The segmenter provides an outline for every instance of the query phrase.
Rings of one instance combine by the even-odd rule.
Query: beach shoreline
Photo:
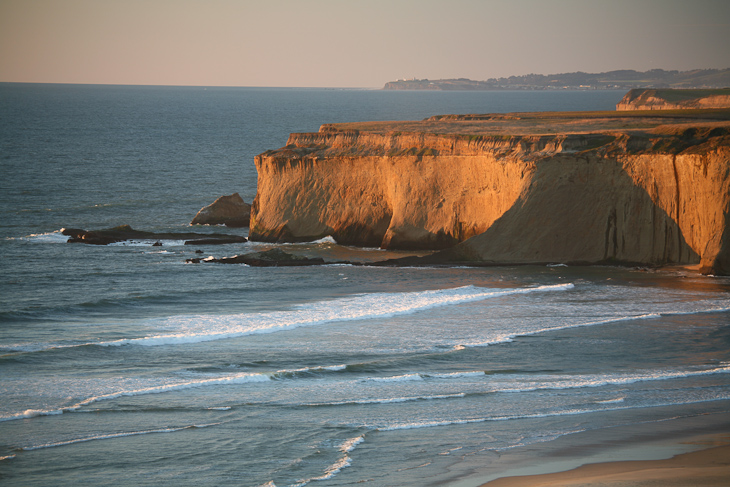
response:
[[[688,486],[726,486],[730,477],[730,443],[719,446],[711,447],[697,451],[677,455],[669,459],[649,461],[627,461],[587,464],[572,470],[550,474],[527,476],[504,477],[487,483],[483,487],[572,486],[581,486],[626,487],[630,486],[645,487],[659,485],[681,487]],[[710,442],[730,442],[727,436],[716,435],[706,439]]]
[[[665,485],[678,486],[725,485],[730,477],[730,413],[720,412],[660,421],[603,428],[566,435],[553,440],[498,452],[498,457],[483,468],[472,468],[472,473],[458,481],[443,484],[456,487],[597,486],[603,487]]]

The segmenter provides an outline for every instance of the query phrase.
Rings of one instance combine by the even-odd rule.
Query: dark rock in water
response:
[[[224,225],[230,227],[249,227],[251,205],[245,203],[238,193],[227,196],[223,196],[214,201],[211,205],[206,206],[199,211],[191,222],[191,225]]]
[[[211,236],[207,236],[192,240],[186,240],[184,245],[216,245],[234,243],[238,243],[247,241],[245,237],[234,236],[226,235],[222,235],[218,236],[215,235]]]
[[[60,233],[70,237],[68,243],[80,243],[96,245],[107,245],[113,243],[138,240],[153,240],[155,246],[162,245],[163,240],[182,240],[187,245],[204,244],[208,245],[215,244],[241,243],[247,241],[246,237],[231,235],[201,234],[195,233],[158,233],[135,230],[128,225],[122,225],[114,228],[101,230],[89,231],[81,229],[63,228]]]
[[[205,262],[210,262],[226,264],[244,264],[256,267],[304,266],[311,266],[328,264],[321,258],[310,258],[289,254],[279,249],[271,249],[271,250],[215,259],[206,259]],[[200,261],[200,259],[188,259],[188,263],[196,260]]]

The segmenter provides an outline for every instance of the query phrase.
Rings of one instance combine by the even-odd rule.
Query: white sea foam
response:
[[[420,374],[414,373],[396,376],[386,377],[370,377],[362,379],[363,382],[394,382],[415,381],[419,381],[424,379]]]
[[[484,371],[468,371],[466,372],[437,373],[424,374],[422,375],[426,378],[449,379],[460,378],[477,377],[481,377],[486,375]]]
[[[62,414],[64,412],[61,410],[45,410],[29,409],[17,414],[12,416],[6,417],[0,417],[0,421],[3,421],[17,419],[27,419],[36,417],[41,416],[45,416]]]
[[[29,409],[18,413],[0,417],[0,422],[21,419],[27,419],[42,416],[57,415],[78,410],[93,403],[133,396],[164,393],[204,387],[217,386],[238,385],[252,383],[262,383],[279,380],[292,380],[297,378],[300,374],[312,371],[340,371],[345,370],[347,366],[343,364],[319,366],[280,370],[273,372],[249,373],[235,373],[222,376],[208,375],[201,376],[196,374],[194,379],[183,382],[166,383],[153,386],[114,391],[89,397],[72,405],[55,409],[42,410],[38,409]],[[209,410],[227,411],[232,407],[210,407]]]
[[[476,342],[462,343],[455,346],[453,350],[462,350],[468,347],[481,347],[510,342],[514,341],[515,338],[520,337],[532,336],[545,333],[575,328],[587,327],[627,321],[650,319],[654,319],[659,318],[668,313],[646,313],[648,314],[614,317],[601,320],[586,322],[568,324],[525,331],[520,331],[493,337],[488,340]],[[690,314],[702,313],[707,311],[701,310]]]
[[[730,307],[716,307],[705,309],[699,310],[681,311],[665,312],[661,314],[664,316],[677,316],[692,315],[700,313],[719,313],[726,312],[730,311]]]
[[[446,456],[450,455],[454,452],[463,449],[463,447],[462,446],[458,447],[452,448],[443,452],[439,453],[439,455]]]
[[[466,397],[466,393],[456,393],[452,394],[433,395],[421,396],[398,397],[388,398],[377,398],[355,399],[344,401],[317,403],[312,403],[302,404],[305,406],[331,406],[354,405],[383,404],[399,403],[417,401],[421,401],[447,399],[460,398]]]
[[[543,413],[526,414],[495,416],[477,418],[434,421],[425,421],[406,423],[398,423],[386,426],[369,426],[376,431],[392,431],[435,427],[481,423],[495,421],[505,421],[525,419],[536,419],[563,416],[590,414],[600,412],[617,411],[646,408],[646,405],[638,405],[634,406],[623,406],[597,409],[569,409]],[[729,400],[730,396],[725,395],[711,398],[687,401],[663,402],[651,405],[655,407],[674,406],[703,403],[708,402]],[[370,427],[361,424],[357,427]]]
[[[41,344],[37,343],[15,344],[3,348],[13,353],[37,352],[55,348],[64,348],[86,346],[117,346],[133,344],[147,346],[178,345],[241,337],[247,335],[280,332],[306,326],[312,326],[342,321],[374,319],[414,313],[436,307],[453,305],[520,293],[571,290],[574,286],[570,283],[559,285],[504,289],[489,289],[472,286],[420,292],[363,294],[349,297],[300,305],[289,311],[224,315],[183,315],[147,322],[147,326],[176,331],[141,337],[109,341],[68,344],[54,343]],[[452,351],[459,351],[469,347],[480,347],[511,342],[517,337],[530,336],[567,329],[603,325],[618,322],[659,318],[663,316],[700,314],[730,311],[725,301],[719,302],[706,302],[707,307],[688,311],[674,310],[613,317],[592,321],[566,324],[530,330],[517,330],[491,336],[487,339],[453,344]]]
[[[364,441],[365,439],[364,435],[360,435],[362,436],[355,437],[347,440],[340,445],[339,450],[344,453],[348,453],[354,450],[356,446]]]
[[[327,236],[317,240],[316,240],[310,243],[319,244],[337,244],[336,240],[331,236]]]
[[[545,434],[535,437],[529,438],[533,441],[520,442],[510,445],[503,447],[495,448],[496,451],[504,451],[526,446],[532,444],[549,442],[561,437],[573,434],[575,434],[587,431],[586,429],[576,429],[568,431],[560,432],[555,432],[551,434]],[[525,440],[525,437],[521,438]]]
[[[336,371],[341,371],[346,369],[347,365],[341,364],[343,365],[325,366],[306,367],[295,369],[287,369],[279,370],[270,374],[271,378],[276,380],[281,379],[286,379],[297,376],[299,374],[305,374],[311,372]]]
[[[434,373],[412,373],[395,376],[383,377],[367,377],[360,380],[364,382],[393,382],[414,381],[418,381],[426,379],[451,379],[486,376],[484,371],[468,371],[466,372]]]
[[[624,402],[625,398],[626,397],[621,397],[617,398],[604,400],[600,400],[594,402],[597,404],[604,404],[619,403]]]
[[[36,243],[67,243],[69,238],[68,236],[62,234],[60,230],[57,231],[44,233],[32,234],[22,237],[17,239]]]
[[[503,421],[523,419],[533,419],[593,413],[596,410],[587,410],[572,409],[568,410],[563,410],[546,413],[524,414],[514,415],[494,416],[477,418],[435,421],[425,421],[406,423],[400,423],[388,426],[376,428],[376,431],[390,431],[425,428],[469,424],[497,421]],[[604,409],[600,411],[611,411],[615,410],[632,409],[627,407]]]
[[[198,315],[173,317],[157,323],[163,327],[178,329],[175,333],[95,343],[102,346],[139,345],[152,346],[184,344],[233,338],[254,334],[278,332],[305,326],[319,325],[333,322],[385,318],[412,313],[438,307],[453,305],[516,294],[570,290],[574,287],[572,283],[521,288],[493,289],[472,286],[415,292],[363,294],[329,301],[321,301],[297,306],[294,310],[264,313],[251,313],[231,315]]]
[[[452,372],[448,373],[411,373],[398,376],[349,379],[343,381],[353,386],[366,383],[383,384],[383,388],[390,388],[389,384],[395,385],[402,382],[432,380],[482,380],[488,388],[485,393],[522,393],[543,390],[560,390],[594,388],[606,386],[622,386],[640,382],[672,380],[730,373],[730,363],[724,363],[716,367],[698,367],[687,369],[670,369],[641,371],[629,374],[598,374],[581,376],[565,375],[523,375],[517,374],[489,375],[481,371]],[[282,380],[298,380],[303,372],[322,370],[344,370],[344,365],[312,367],[256,373],[237,373],[220,376],[205,376],[183,382],[166,383],[153,386],[118,390],[92,396],[71,405],[47,410],[31,409],[1,417],[0,422],[61,414],[79,410],[94,403],[126,397],[173,392],[196,388],[261,383]],[[347,400],[302,404],[306,406],[323,406],[387,404],[426,400],[445,400],[463,398],[468,394],[460,392],[445,394],[432,394],[408,396],[355,398]],[[228,411],[231,407],[210,407],[215,410]],[[602,401],[606,403],[621,402],[623,398]]]
[[[495,393],[521,393],[542,390],[558,390],[592,388],[607,386],[621,386],[641,382],[658,381],[689,378],[719,374],[730,373],[730,365],[724,365],[719,367],[687,369],[670,369],[640,372],[629,374],[601,374],[581,376],[559,375],[542,375],[534,377],[528,376],[509,376],[494,380],[491,384]]]
[[[342,364],[341,365],[337,365],[320,367],[315,368],[314,370],[319,370],[319,369],[323,370],[334,371],[338,371],[345,370],[347,366],[348,365]]]
[[[222,424],[220,423],[213,423],[209,424],[194,425],[172,428],[166,428],[128,432],[113,433],[80,438],[58,442],[36,445],[22,448],[22,450],[27,451],[65,446],[80,443],[98,440],[104,440],[117,438],[150,434],[167,433],[171,433],[196,428],[202,428]]]
[[[343,469],[351,465],[351,459],[346,453],[335,463],[326,469],[323,475],[300,481],[292,486],[290,487],[302,487],[308,485],[310,482],[315,481],[327,480],[331,479]]]
[[[127,397],[152,394],[157,394],[209,386],[228,385],[238,385],[248,383],[270,381],[272,377],[268,374],[239,373],[221,377],[208,378],[178,383],[173,383],[135,389],[121,390],[86,398],[72,405],[56,409],[42,410],[30,409],[21,413],[0,417],[0,422],[21,419],[26,419],[41,416],[55,415],[78,410],[93,403]]]

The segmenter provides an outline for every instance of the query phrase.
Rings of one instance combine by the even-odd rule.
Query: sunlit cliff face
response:
[[[317,134],[293,134],[285,148],[257,155],[258,191],[253,210],[251,238],[269,241],[308,241],[330,235],[340,243],[396,249],[450,249],[449,259],[497,263],[573,263],[702,264],[708,272],[724,271],[728,223],[730,140],[726,128],[699,131],[682,128],[678,133],[618,132],[614,130],[589,134],[491,136],[339,131],[329,125]]]

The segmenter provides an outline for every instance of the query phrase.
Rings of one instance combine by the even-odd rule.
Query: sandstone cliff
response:
[[[331,234],[339,243],[397,249],[449,249],[431,257],[430,262],[533,263],[580,263],[701,264],[707,273],[730,273],[730,123],[711,120],[626,118],[616,115],[512,115],[440,117],[423,122],[384,123],[325,126],[316,134],[292,134],[286,147],[257,156],[258,192],[252,208],[250,239],[268,241],[311,241]],[[710,118],[730,119],[730,112],[715,112]],[[555,129],[562,133],[549,135],[544,132]]]
[[[722,108],[730,108],[730,89],[698,89],[684,90],[662,89],[631,89],[616,106],[617,111],[642,110],[668,110]]]

